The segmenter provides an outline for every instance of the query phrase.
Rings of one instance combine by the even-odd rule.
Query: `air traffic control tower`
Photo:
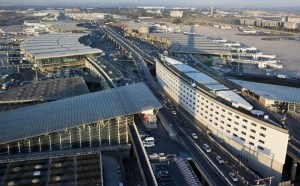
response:
[[[53,151],[58,153],[63,150],[67,149],[94,148],[110,148],[114,147],[118,148],[129,145],[131,141],[128,126],[134,124],[134,115],[155,110],[156,111],[163,106],[155,97],[144,83],[135,84],[83,95],[73,97],[60,100],[18,109],[0,113],[0,161],[4,161],[11,158],[15,155],[20,156],[23,154],[27,155],[33,152],[47,154],[47,152]]]

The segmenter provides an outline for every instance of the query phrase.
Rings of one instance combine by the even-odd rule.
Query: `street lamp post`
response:
[[[37,76],[38,78],[37,73],[37,66],[39,66],[35,63],[34,65],[35,69],[35,75],[36,73],[35,77],[36,83],[38,80]]]

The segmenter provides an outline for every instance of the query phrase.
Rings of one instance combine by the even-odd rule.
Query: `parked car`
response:
[[[161,173],[165,174],[169,174],[168,170],[164,169],[159,169],[158,171],[157,169],[157,174],[161,174]]]
[[[238,181],[238,179],[236,175],[232,172],[231,173],[230,171],[229,176],[234,182]]]
[[[146,130],[149,135],[153,135],[153,133],[151,129],[146,129]]]
[[[171,111],[172,114],[176,115],[176,111]]]
[[[143,143],[144,147],[152,147],[156,145],[153,143],[144,143],[144,145]]]
[[[149,158],[152,159],[158,158],[160,156],[156,153],[153,153],[149,155]]]
[[[117,166],[117,172],[119,173],[123,172],[122,171],[120,166]]]

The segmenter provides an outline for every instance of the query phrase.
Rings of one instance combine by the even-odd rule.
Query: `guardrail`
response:
[[[157,184],[154,173],[153,172],[151,169],[151,166],[146,152],[144,147],[142,145],[142,148],[141,148],[146,159],[147,164],[150,170],[150,173],[152,178],[152,182],[156,184],[153,186],[157,186]],[[137,134],[138,134],[138,132],[137,128],[135,124],[133,124],[133,126]],[[146,182],[145,178],[146,180],[146,178],[144,174],[144,172],[142,169],[141,172],[145,181]],[[141,139],[138,135],[138,139],[141,145],[143,144]],[[141,165],[141,163],[138,157],[137,160],[138,160],[140,165]],[[134,140],[132,140],[132,141],[135,146]],[[147,185],[146,183],[144,184]],[[153,185],[148,185],[151,186]]]
[[[174,136],[177,134],[175,133],[174,132],[167,120],[160,112],[160,110],[157,115],[158,117],[161,121],[164,127],[168,132],[170,136]]]

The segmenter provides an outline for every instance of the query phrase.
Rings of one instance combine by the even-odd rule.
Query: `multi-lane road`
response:
[[[123,37],[119,36],[112,28],[107,27],[103,28],[98,29],[108,35],[128,52],[130,53],[137,66],[139,74],[142,80],[146,82],[160,101],[167,100],[164,105],[165,107],[160,110],[161,114],[163,114],[167,120],[167,125],[171,124],[171,126],[177,135],[173,137],[169,137],[168,144],[163,138],[167,137],[167,136],[155,133],[153,136],[158,139],[156,145],[159,152],[172,153],[179,155],[193,157],[194,159],[205,172],[207,176],[214,185],[244,185],[248,182],[250,184],[255,184],[254,181],[256,178],[249,169],[246,170],[240,167],[239,163],[234,160],[222,149],[215,142],[211,140],[208,135],[199,128],[196,124],[192,122],[193,118],[181,108],[175,106],[163,91],[156,83],[150,73],[147,65],[143,58],[143,52],[141,52],[139,48],[133,45]],[[229,172],[233,172],[238,175],[239,181],[235,182],[228,176]],[[208,144],[212,150],[212,151],[208,153],[203,150],[202,146],[204,143]],[[216,156],[220,156],[224,159],[225,163],[220,164],[216,159]],[[198,139],[191,138],[191,133],[197,133]],[[170,143],[177,144],[172,148],[170,148]],[[176,115],[172,114],[175,109]],[[186,122],[186,126],[182,125]]]

